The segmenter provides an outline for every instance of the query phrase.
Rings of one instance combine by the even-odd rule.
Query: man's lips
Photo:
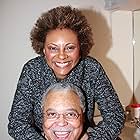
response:
[[[64,140],[67,139],[70,133],[70,131],[55,131],[54,133],[57,138],[60,139]]]

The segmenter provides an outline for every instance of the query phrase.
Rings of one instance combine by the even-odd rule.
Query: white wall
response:
[[[129,105],[132,101],[133,97],[133,57],[132,36],[132,12],[130,11],[125,11],[120,10],[116,11],[109,11],[111,12],[104,11],[101,16],[98,12],[95,17],[94,15],[95,22],[93,22],[94,33],[95,39],[95,47],[91,53],[91,55],[95,56],[103,65],[117,92],[121,102],[125,107]],[[104,15],[105,19],[102,17]]]
[[[132,104],[133,96],[133,55],[132,36],[132,12],[130,11],[116,11],[112,13],[112,39],[113,45],[109,53],[109,57],[112,58],[117,67],[115,68],[114,75],[113,79],[115,83],[114,83],[120,98],[121,102],[126,106],[128,106],[131,102]],[[115,70],[118,69],[118,71]],[[120,74],[119,72],[120,70]]]
[[[127,93],[131,93],[132,84],[131,69],[131,53],[130,51],[131,47],[129,38],[132,30],[128,30],[130,25],[129,24],[131,19],[129,19],[129,13],[124,13],[120,13],[111,17],[109,11],[103,11],[104,4],[103,0],[66,0],[4,0],[0,0],[0,49],[1,47],[0,56],[0,87],[1,91],[0,104],[0,139],[7,140],[11,139],[7,133],[8,115],[11,107],[18,78],[22,68],[23,64],[28,60],[36,55],[30,46],[29,34],[32,27],[34,23],[40,14],[46,10],[59,5],[65,5],[69,4],[75,7],[80,7],[85,9],[89,8],[90,10],[84,10],[85,14],[88,18],[89,22],[92,24],[94,35],[96,45],[94,47],[91,53],[91,55],[95,56],[103,65],[107,73],[112,81],[114,86],[117,91],[123,105],[129,103],[125,101],[127,100],[121,99]],[[115,41],[121,36],[122,35],[119,41]],[[126,26],[123,33],[123,26]],[[95,10],[93,13],[91,10]],[[128,26],[125,25],[128,24]],[[110,29],[113,28],[113,30]]]
[[[134,47],[134,95],[136,96],[134,96],[137,103],[140,103],[140,53],[139,55],[140,51],[140,10],[138,11],[134,11],[134,38],[135,42]]]

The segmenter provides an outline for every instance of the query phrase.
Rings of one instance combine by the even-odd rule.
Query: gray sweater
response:
[[[86,117],[87,115],[86,122],[86,126],[89,128],[88,131],[89,140],[115,140],[120,133],[124,125],[124,112],[122,106],[114,89],[103,68],[99,62],[95,58],[88,57],[81,59],[77,65],[64,80],[58,80],[53,73],[52,69],[50,69],[45,60],[43,56],[39,56],[32,59],[25,64],[23,68],[18,82],[17,87],[9,117],[8,131],[11,136],[16,140],[44,140],[44,138],[41,134],[42,130],[42,114],[41,105],[42,95],[50,84],[58,82],[69,82],[74,84],[83,89],[86,98],[87,104]],[[94,112],[95,102],[97,103],[102,116],[103,120],[96,125],[94,124],[93,119]]]

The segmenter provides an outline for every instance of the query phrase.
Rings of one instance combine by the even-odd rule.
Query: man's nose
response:
[[[63,115],[62,113],[57,121],[58,125],[60,126],[64,126],[68,124],[67,120],[66,120]]]

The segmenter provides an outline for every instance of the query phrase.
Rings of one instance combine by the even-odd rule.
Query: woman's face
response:
[[[75,67],[79,60],[80,56],[80,48],[77,36],[72,30],[68,29],[57,29],[49,32],[46,37],[44,49],[43,51],[45,55],[46,60],[48,64],[53,70],[57,78],[62,79],[64,79],[74,67]]]

